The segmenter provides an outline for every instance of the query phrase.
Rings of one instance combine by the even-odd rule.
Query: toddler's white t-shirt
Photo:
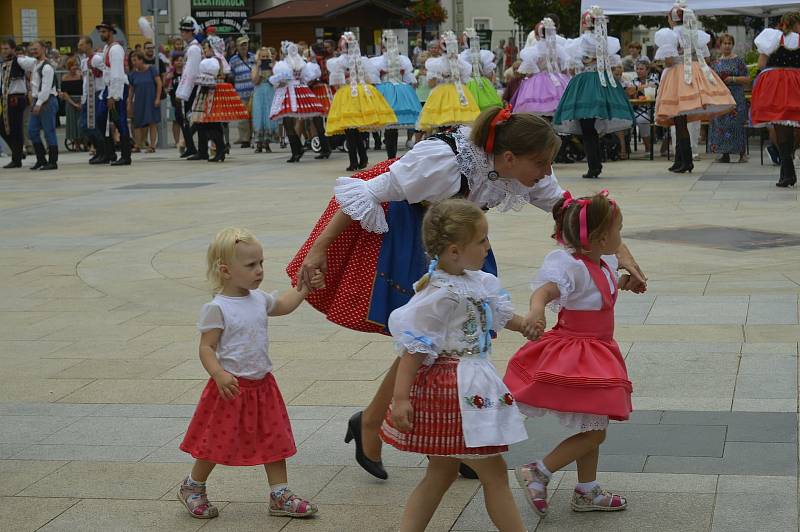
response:
[[[272,370],[272,364],[268,356],[269,343],[268,334],[268,314],[275,303],[275,296],[259,290],[251,290],[248,296],[234,297],[217,294],[211,302],[204,305],[201,311],[197,326],[202,333],[214,329],[223,329],[217,348],[217,358],[224,369],[235,376],[255,380],[261,379]]]

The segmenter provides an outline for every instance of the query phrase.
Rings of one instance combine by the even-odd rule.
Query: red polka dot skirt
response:
[[[231,466],[243,466],[258,465],[276,462],[296,454],[296,448],[288,415],[281,393],[272,374],[268,373],[262,380],[238,378],[240,393],[232,400],[223,400],[213,379],[209,379],[193,416],[186,434],[179,448],[198,459]]]
[[[341,326],[358,331],[382,333],[383,327],[367,320],[377,268],[377,263],[383,241],[383,234],[367,232],[358,222],[354,222],[332,242],[327,251],[328,269],[325,280],[326,288],[311,292],[306,300],[315,308],[326,315],[327,319]],[[339,209],[336,199],[332,198],[327,208],[317,223],[306,241],[286,269],[293,285],[297,285],[297,274],[312,245]],[[351,177],[369,180],[386,172],[394,160],[386,160],[370,168]],[[385,211],[389,204],[383,204]]]

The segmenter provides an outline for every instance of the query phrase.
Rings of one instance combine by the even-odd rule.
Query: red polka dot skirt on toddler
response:
[[[197,459],[230,466],[246,466],[272,463],[296,455],[296,448],[286,407],[273,375],[269,373],[259,381],[238,378],[239,394],[231,400],[224,400],[219,394],[215,381],[211,378],[204,389],[186,434],[179,448]]]

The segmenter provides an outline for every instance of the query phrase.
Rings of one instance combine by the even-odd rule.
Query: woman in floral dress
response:
[[[713,119],[710,124],[710,152],[722,154],[716,161],[726,163],[730,162],[730,154],[739,153],[739,162],[747,162],[746,150],[747,138],[745,129],[747,121],[747,109],[744,88],[749,82],[747,66],[743,59],[732,52],[734,44],[734,37],[728,34],[724,34],[719,37],[721,52],[720,58],[713,64],[714,70],[727,85],[736,103],[736,107],[729,113]]]

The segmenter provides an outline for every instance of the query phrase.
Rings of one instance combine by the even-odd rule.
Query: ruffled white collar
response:
[[[470,192],[478,192],[480,196],[480,202],[490,208],[496,208],[502,212],[513,210],[517,211],[529,203],[534,187],[527,187],[515,180],[500,177],[494,169],[494,158],[469,141],[470,128],[462,127],[453,133],[456,142],[458,152],[456,158],[460,171],[467,179]]]

